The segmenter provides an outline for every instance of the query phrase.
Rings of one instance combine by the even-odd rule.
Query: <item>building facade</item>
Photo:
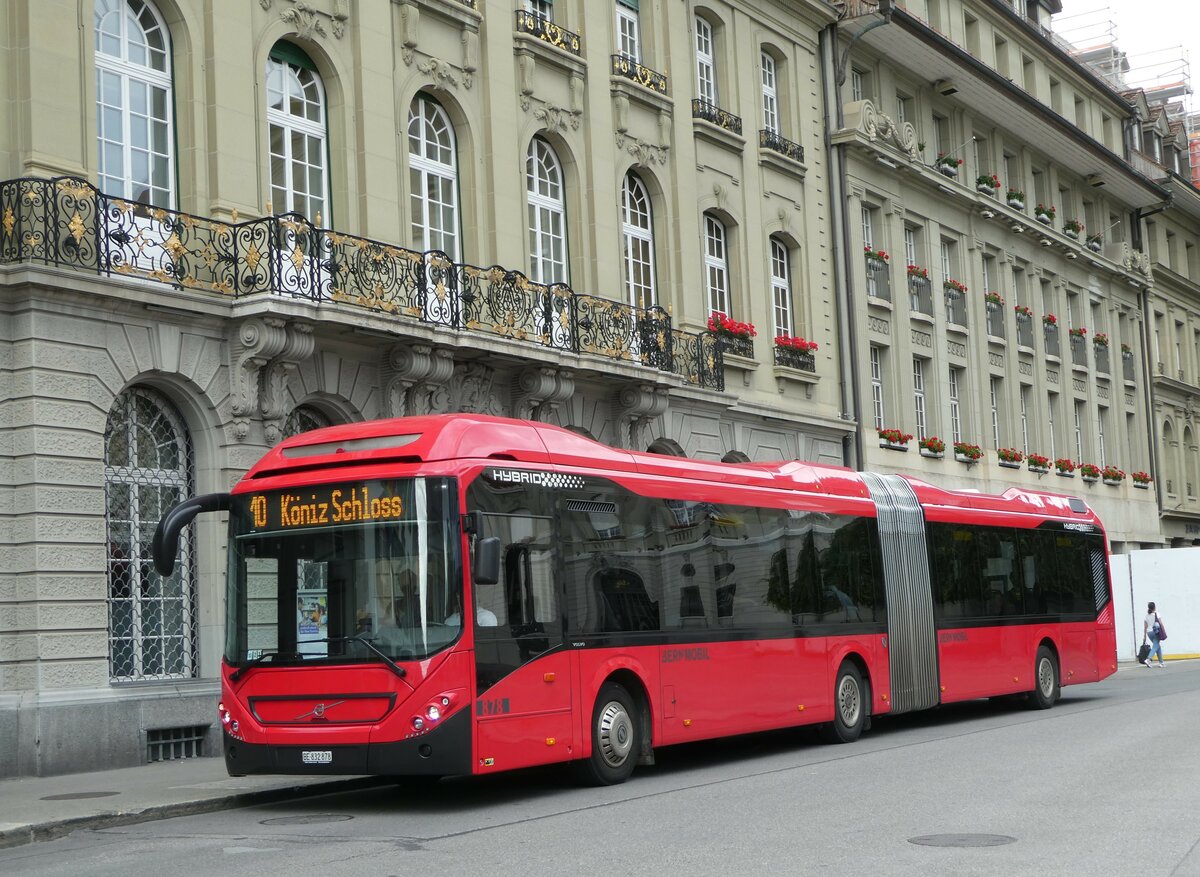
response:
[[[0,133],[0,380],[4,383],[0,452],[0,737],[0,776],[56,773],[208,751],[222,642],[224,538],[218,521],[198,524],[178,573],[165,581],[150,568],[148,549],[157,517],[182,495],[225,490],[279,438],[313,426],[414,413],[467,410],[551,421],[618,446],[715,459],[807,458],[839,463],[852,430],[837,373],[818,36],[837,16],[824,2],[712,3],[428,0],[205,3],[198,0],[17,0],[0,11],[0,90],[10,123]]]
[[[223,628],[224,534],[221,520],[199,520],[173,577],[161,579],[148,560],[158,517],[181,496],[226,490],[279,438],[322,425],[414,413],[472,411],[551,421],[620,447],[731,461],[795,458],[910,474],[949,487],[1046,489],[1083,495],[1104,518],[1115,549],[1191,543],[1198,534],[1200,463],[1192,417],[1200,391],[1200,199],[1178,158],[1187,141],[1143,96],[1114,89],[1055,39],[1047,24],[1055,1],[917,0],[894,4],[853,0],[606,0],[278,0],[217,4],[193,0],[15,0],[0,7],[0,99],[11,124],[0,128],[0,730],[0,776],[50,774],[212,752]]]

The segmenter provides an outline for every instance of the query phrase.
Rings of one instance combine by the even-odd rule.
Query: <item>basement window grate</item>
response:
[[[208,726],[201,725],[173,728],[147,730],[147,761],[151,763],[163,761],[202,757],[204,753],[204,744]]]

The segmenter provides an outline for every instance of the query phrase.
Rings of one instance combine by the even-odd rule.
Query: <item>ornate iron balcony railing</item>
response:
[[[804,351],[791,347],[774,346],[774,361],[776,365],[784,366],[808,372],[815,373],[816,369],[815,355],[810,351]]]
[[[783,137],[777,132],[771,129],[764,128],[759,131],[759,143],[760,147],[774,151],[803,164],[804,158],[804,150],[802,146]]]
[[[529,34],[539,39],[576,56],[581,56],[581,37],[540,15],[526,10],[517,10],[516,15],[516,28],[518,32]]]
[[[711,103],[701,99],[692,99],[692,117],[703,119],[740,136],[742,132],[742,122],[741,118]]]
[[[717,346],[725,352],[750,359],[754,358],[754,342],[751,336],[739,336],[724,334],[715,335],[717,342]]]
[[[629,79],[651,90],[664,95],[667,93],[667,80],[666,76],[643,66],[625,55],[616,54],[611,56],[612,66],[612,74]]]
[[[916,276],[909,276],[908,281],[910,300],[910,311],[928,316],[934,315],[931,283],[928,279]]]
[[[577,292],[564,284],[543,285],[502,266],[476,266],[451,260],[445,253],[415,251],[314,226],[296,213],[231,223],[148,206],[104,195],[88,182],[73,178],[23,178],[0,182],[0,263],[33,263],[155,282],[221,297],[274,296],[332,302],[392,316],[400,322],[448,327],[464,333],[500,336],[519,343],[629,362],[677,375],[700,387],[722,390],[724,382],[722,351],[707,332],[688,333],[674,327],[668,313],[660,307],[642,308]]]

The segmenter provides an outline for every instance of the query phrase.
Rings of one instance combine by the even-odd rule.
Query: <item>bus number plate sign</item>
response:
[[[302,763],[307,764],[332,764],[332,751],[328,750],[302,750]]]

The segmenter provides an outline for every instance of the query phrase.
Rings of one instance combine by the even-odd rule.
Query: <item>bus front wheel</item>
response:
[[[822,733],[828,743],[846,743],[853,742],[859,738],[864,730],[869,704],[867,694],[867,687],[858,669],[852,662],[846,661],[839,668],[834,688],[834,720],[823,727]]]
[[[1029,706],[1034,709],[1049,709],[1057,700],[1060,694],[1060,686],[1058,665],[1052,652],[1046,645],[1039,647],[1035,663],[1035,686],[1029,698]]]
[[[593,785],[609,785],[622,783],[631,775],[639,754],[640,730],[638,726],[638,712],[634,700],[625,687],[614,682],[607,682],[601,689],[596,699],[591,723],[592,747],[591,756],[580,764],[582,779]]]

